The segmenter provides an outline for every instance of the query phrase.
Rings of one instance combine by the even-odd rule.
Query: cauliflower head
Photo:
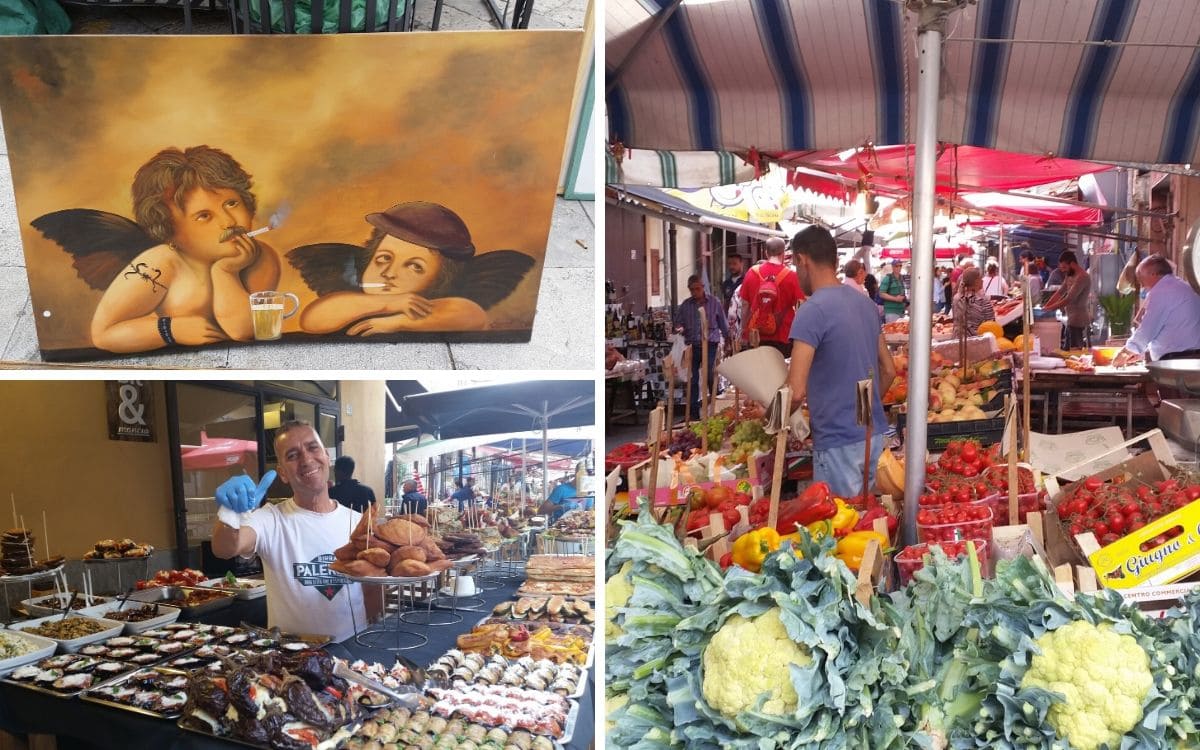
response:
[[[1097,750],[1103,743],[1114,749],[1121,745],[1121,737],[1142,722],[1144,701],[1153,684],[1149,658],[1133,637],[1116,633],[1108,625],[1096,626],[1087,622],[1074,622],[1037,638],[1036,644],[1042,653],[1033,655],[1030,667],[1021,680],[1021,687],[1038,687],[1064,695],[1066,700],[1049,708],[1048,723],[1077,750]]]
[[[786,715],[797,709],[798,697],[791,680],[789,665],[807,666],[812,660],[809,651],[790,639],[780,618],[780,609],[774,608],[751,620],[736,614],[729,618],[712,638],[703,654],[703,696],[710,706],[731,720],[744,710],[753,708],[759,697],[765,693],[767,698],[761,710],[767,714]]]
[[[633,593],[633,588],[631,581],[632,561],[627,561],[605,584],[605,604],[606,613],[605,634],[606,638],[614,638],[620,636],[624,631],[614,622],[618,614],[618,609],[626,605]]]

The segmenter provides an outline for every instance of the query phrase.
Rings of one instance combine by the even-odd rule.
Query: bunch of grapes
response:
[[[710,450],[715,450],[722,445],[726,429],[730,423],[729,418],[724,416],[715,416],[705,420],[698,420],[691,425],[691,429],[698,438],[707,435],[707,439]]]
[[[735,462],[742,463],[748,462],[756,451],[768,451],[772,446],[773,440],[766,432],[762,422],[757,420],[746,420],[738,423],[735,427],[731,440],[733,447],[731,457]]]
[[[701,444],[701,440],[698,434],[691,430],[681,429],[673,432],[667,449],[669,454],[681,453],[685,459],[690,456],[693,451],[699,451]]]

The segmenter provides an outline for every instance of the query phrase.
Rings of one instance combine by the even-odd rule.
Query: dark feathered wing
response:
[[[342,243],[318,243],[298,247],[287,253],[287,260],[301,275],[306,284],[319,296],[345,291],[360,291],[359,271],[356,262],[360,255],[365,252],[364,248],[355,245]]]
[[[460,274],[447,296],[463,297],[472,300],[485,310],[489,309],[511,294],[522,279],[533,267],[535,262],[533,258],[520,252],[508,250],[501,250],[486,253],[472,258]]]
[[[43,236],[59,245],[73,257],[73,266],[81,278],[93,288],[103,291],[141,253],[158,243],[132,221],[112,213],[90,209],[69,209],[46,214],[30,222]]]

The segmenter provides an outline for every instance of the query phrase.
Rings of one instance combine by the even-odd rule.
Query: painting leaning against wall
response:
[[[25,37],[0,39],[0,98],[40,348],[45,359],[82,359],[184,346],[263,340],[529,340],[583,36],[578,32],[525,32],[243,37]]]

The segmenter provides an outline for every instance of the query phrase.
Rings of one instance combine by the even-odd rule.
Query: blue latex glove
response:
[[[269,470],[257,485],[250,477],[244,474],[233,477],[221,484],[215,492],[215,498],[219,504],[238,513],[244,513],[259,507],[268,489],[276,478],[276,470]]]

